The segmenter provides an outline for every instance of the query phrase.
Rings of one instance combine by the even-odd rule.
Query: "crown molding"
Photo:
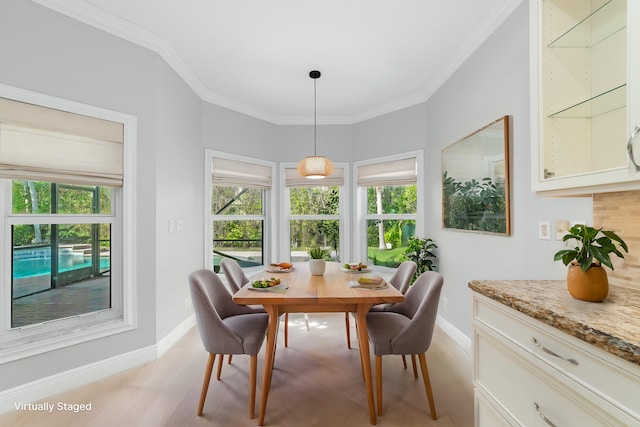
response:
[[[308,117],[292,116],[276,116],[208,90],[166,39],[85,2],[81,0],[30,0],[35,3],[123,39],[156,52],[185,82],[202,100],[276,125],[305,125],[314,123]],[[317,118],[318,124],[329,125],[351,125],[413,106],[428,100],[476,50],[515,9],[521,4],[523,0],[500,0],[488,11],[480,25],[443,66],[433,79],[417,93],[381,105],[351,116],[322,116]]]

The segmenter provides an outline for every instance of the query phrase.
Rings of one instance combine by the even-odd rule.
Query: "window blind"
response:
[[[330,175],[322,179],[307,179],[299,174],[296,168],[285,168],[285,187],[323,187],[340,186],[344,185],[344,168],[336,167]]]
[[[212,162],[212,169],[213,181],[215,185],[226,186],[237,186],[255,188],[268,189],[272,187],[272,169],[270,166],[217,157],[213,157]]]
[[[35,180],[90,185],[104,185],[121,187],[123,180],[123,158],[124,124],[31,104],[0,97],[0,178]]]
[[[409,185],[416,184],[417,180],[417,162],[415,157],[359,166],[357,170],[357,184],[360,186],[380,186]]]

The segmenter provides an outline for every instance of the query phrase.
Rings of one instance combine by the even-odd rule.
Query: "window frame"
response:
[[[6,249],[0,263],[0,278],[3,288],[0,292],[0,307],[7,308],[11,303],[11,259],[13,254],[11,236],[11,226],[26,223],[42,223],[65,224],[98,222],[111,224],[111,308],[65,318],[15,328],[11,328],[11,309],[6,309],[0,319],[0,364],[132,330],[137,328],[136,281],[136,213],[137,209],[136,174],[137,118],[131,115],[0,84],[0,96],[45,107],[122,123],[124,127],[123,160],[124,179],[122,188],[112,187],[112,209],[110,214],[72,215],[50,214],[12,214],[11,179],[0,179],[0,240]]]
[[[237,161],[270,167],[271,171],[272,181],[271,188],[263,190],[263,215],[220,215],[221,220],[263,220],[263,262],[266,264],[275,251],[273,239],[273,227],[271,219],[275,217],[274,209],[275,205],[274,183],[275,173],[275,163],[273,162],[218,151],[209,149],[205,149],[204,186],[205,197],[204,226],[205,233],[204,246],[204,265],[206,269],[213,270],[213,223],[216,221],[215,216],[212,212],[212,198],[213,182],[212,175],[213,171],[212,166],[212,161],[214,157]],[[262,269],[262,267],[250,267],[244,269],[248,272],[257,271]]]
[[[367,262],[368,258],[367,231],[367,222],[370,220],[382,220],[411,219],[415,220],[416,226],[414,236],[423,236],[424,232],[425,215],[424,188],[424,150],[418,150],[387,156],[363,160],[354,162],[354,185],[355,201],[356,205],[355,210],[356,219],[355,236],[355,259],[361,262]],[[389,162],[405,159],[413,156],[416,160],[416,214],[368,214],[367,209],[367,187],[358,185],[358,173],[360,167],[373,164]],[[375,270],[383,270],[396,271],[388,267],[375,266]]]
[[[298,164],[286,162],[287,163],[280,163],[280,168],[279,175],[280,183],[279,187],[281,191],[280,205],[283,209],[279,224],[280,230],[279,250],[277,258],[273,259],[273,262],[290,262],[290,220],[338,220],[340,237],[339,246],[340,259],[347,260],[351,259],[352,249],[348,243],[352,240],[346,237],[346,224],[350,217],[350,208],[348,203],[350,191],[350,169],[348,163],[334,163],[334,168],[344,168],[344,182],[342,186],[339,186],[339,214],[335,215],[292,215],[290,201],[290,188],[286,186],[285,177],[285,169],[296,168]]]

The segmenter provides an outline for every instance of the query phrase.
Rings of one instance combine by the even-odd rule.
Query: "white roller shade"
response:
[[[344,168],[336,167],[330,175],[322,179],[307,179],[299,174],[296,168],[285,168],[285,186],[290,187],[323,187],[340,186],[344,185]]]
[[[123,178],[123,146],[124,124],[7,99],[0,98],[0,178],[37,180],[92,185],[122,186]]]
[[[272,187],[272,167],[264,165],[223,158],[215,157],[212,160],[212,167],[213,181],[214,185],[227,186],[239,186],[244,187],[268,189]]]
[[[415,156],[410,158],[365,165],[358,167],[357,172],[357,184],[360,186],[380,186],[409,185],[416,184],[417,180],[417,164]]]

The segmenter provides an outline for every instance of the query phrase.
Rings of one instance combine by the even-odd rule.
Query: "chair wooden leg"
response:
[[[223,357],[222,353],[218,359],[218,365],[216,379],[219,381],[221,377],[221,373],[222,369],[224,355]]]
[[[437,417],[433,395],[429,376],[427,366],[425,353],[419,355],[420,364],[426,392],[430,409],[432,419],[436,421]]]
[[[346,331],[347,345],[348,349],[351,349],[350,330],[350,314],[349,312],[345,312],[345,319]]]
[[[407,363],[405,355],[400,356],[402,357],[403,366],[406,371],[407,368]]]
[[[376,390],[377,396],[378,416],[383,416],[382,395],[382,356],[376,355]]]
[[[289,313],[285,313],[284,326],[284,346],[287,347],[288,347],[288,329],[289,317]]]
[[[250,393],[249,414],[249,418],[253,419],[255,415],[255,407],[256,385],[257,359],[257,355],[250,355]]]
[[[205,401],[209,385],[215,359],[216,355],[214,354],[209,354],[209,356],[205,371],[201,394],[197,413],[198,417],[202,415]],[[222,357],[222,355],[219,356]]]
[[[231,364],[232,359],[232,355],[230,353],[228,356],[228,364]]]
[[[418,378],[418,374],[416,362],[416,357],[415,355],[411,355],[413,371],[414,372],[414,376],[416,379]]]

